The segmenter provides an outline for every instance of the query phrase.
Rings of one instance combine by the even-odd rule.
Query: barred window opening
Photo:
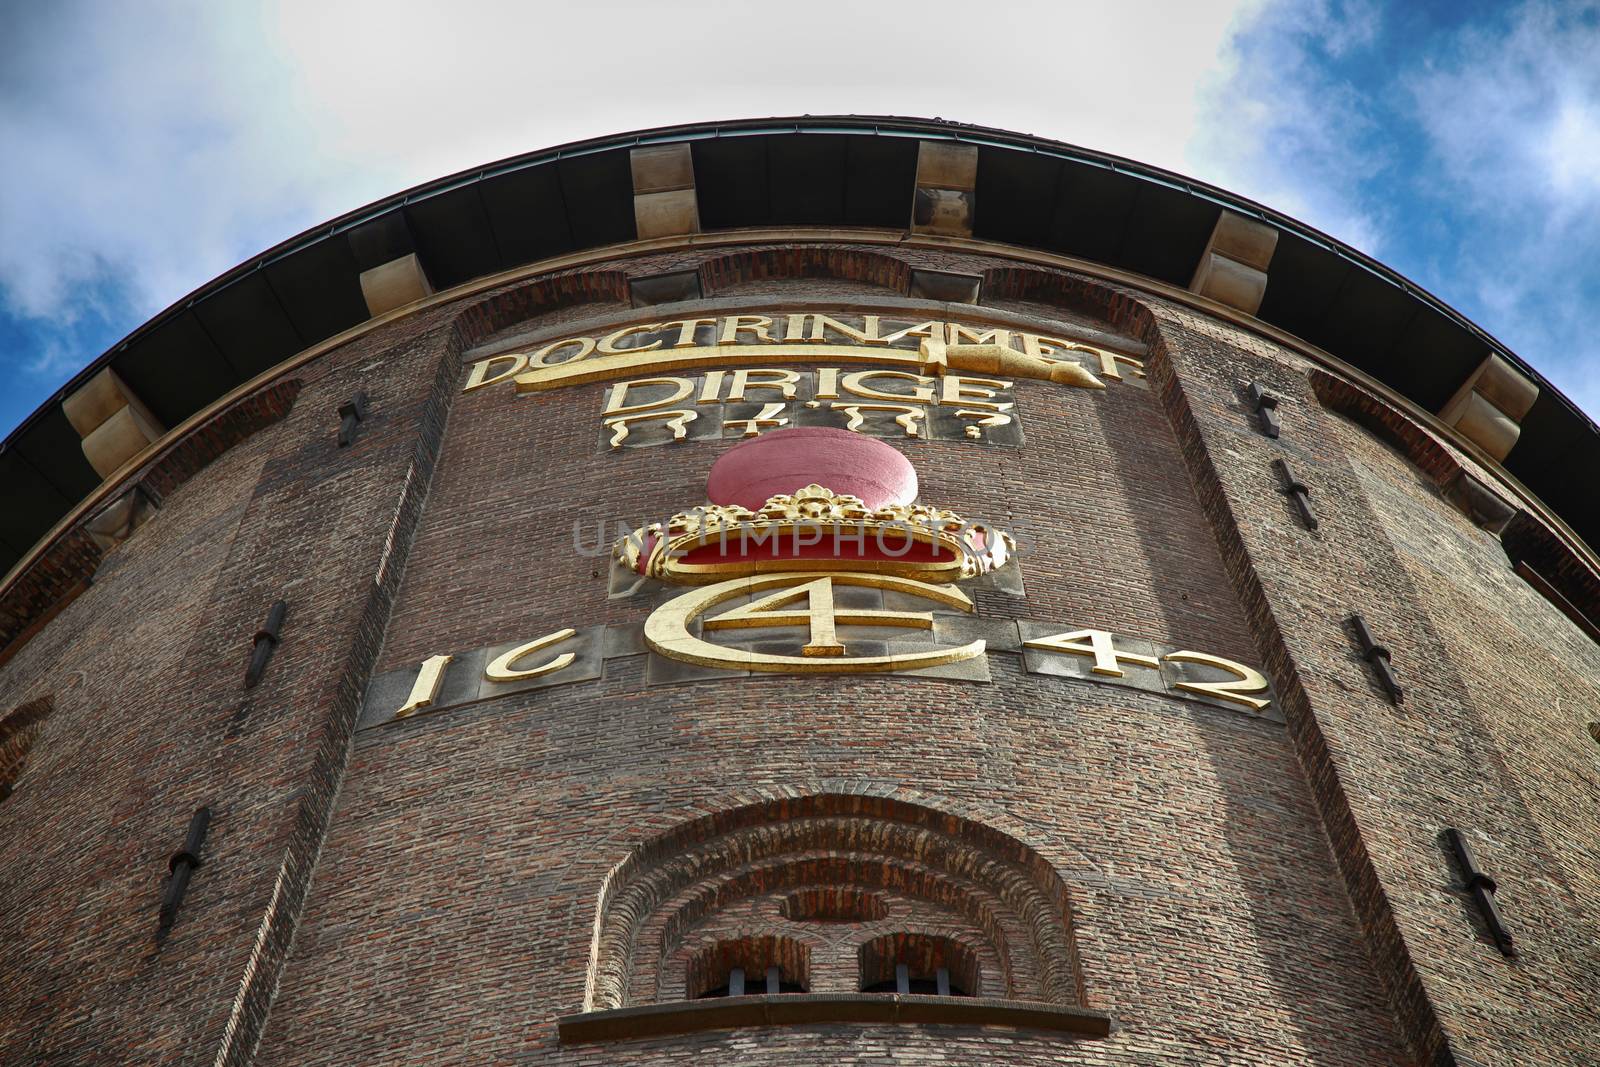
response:
[[[972,996],[978,993],[979,972],[976,957],[970,949],[951,938],[919,934],[892,934],[874,939],[861,947],[859,954],[860,968],[860,991],[867,993],[924,994],[946,996]]]
[[[793,939],[774,936],[757,936],[719,942],[699,952],[689,966],[687,995],[689,999],[806,992],[809,985],[810,947]]]
[[[27,765],[30,751],[53,708],[51,697],[43,697],[21,705],[0,718],[0,803],[9,798],[15,789]]]

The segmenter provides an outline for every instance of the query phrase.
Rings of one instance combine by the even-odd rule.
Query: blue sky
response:
[[[79,368],[166,305],[250,255],[334,215],[422,180],[554,143],[652,125],[756,115],[845,112],[937,116],[1034,133],[1163,165],[1264,202],[1353,244],[1437,293],[1529,361],[1593,416],[1600,414],[1600,347],[1588,322],[1600,312],[1600,4],[1197,1],[1182,3],[885,3],[808,0],[803,6],[712,3],[330,3],[103,3],[0,4],[0,429],[5,434]]]

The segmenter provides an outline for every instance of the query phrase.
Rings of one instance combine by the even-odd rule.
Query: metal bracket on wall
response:
[[[163,898],[156,937],[159,941],[166,935],[172,926],[194,870],[201,865],[200,851],[205,839],[210,819],[210,808],[202,806],[194,811],[182,849],[172,855],[169,861],[170,875]]]
[[[338,407],[337,412],[341,419],[341,424],[338,435],[338,444],[340,448],[349,446],[353,441],[357,425],[366,418],[368,403],[368,397],[366,391],[359,391]]]
[[[1280,434],[1280,424],[1277,412],[1279,401],[1278,397],[1265,391],[1259,383],[1251,382],[1246,391],[1257,415],[1260,432],[1267,437],[1277,439]]]
[[[1282,489],[1290,498],[1300,519],[1308,530],[1314,530],[1318,528],[1319,523],[1309,504],[1309,489],[1304,483],[1298,480],[1283,459],[1274,459],[1273,465],[1282,482]]]
[[[1446,828],[1445,836],[1457,860],[1467,889],[1476,903],[1497,946],[1503,955],[1513,958],[1516,954],[1512,936],[1499,914],[1494,895],[1498,887],[1495,880],[1478,867],[1465,836],[1457,828]]]
[[[1348,621],[1361,646],[1363,658],[1370,664],[1382,687],[1393,703],[1397,705],[1403,703],[1403,691],[1398,682],[1391,665],[1391,652],[1376,641],[1362,615],[1355,614]]]
[[[254,637],[252,653],[245,677],[245,688],[252,688],[257,684],[272,654],[280,639],[279,633],[286,614],[287,606],[285,600],[274,603],[264,624]]]

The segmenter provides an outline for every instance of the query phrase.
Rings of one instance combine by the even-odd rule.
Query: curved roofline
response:
[[[1357,249],[1297,219],[1206,182],[1128,158],[1059,141],[994,128],[937,119],[871,115],[780,117],[681,124],[581,140],[517,155],[427,181],[359,207],[299,233],[247,259],[174,301],[91,361],[35,409],[0,444],[1,451],[40,413],[58,403],[105,366],[114,354],[173,315],[238,278],[319,239],[332,236],[413,201],[507,172],[595,152],[720,137],[784,134],[872,133],[885,136],[904,136],[1026,150],[1103,167],[1209,199],[1233,211],[1250,216],[1336,253],[1446,314],[1561,401],[1599,434],[1600,427],[1538,371],[1495,337],[1426,288]]]
[[[1502,464],[1590,544],[1600,544],[1600,472],[1600,464],[1571,462],[1600,456],[1600,428],[1532,366],[1437,296],[1363,253],[1291,217],[1210,184],[1123,157],[1033,136],[962,123],[888,116],[800,116],[675,125],[585,140],[515,156],[423,183],[342,214],[251,257],[175,301],[83,367],[0,442],[0,483],[18,487],[20,516],[0,523],[1,571],[98,484],[61,409],[62,402],[104,367],[113,366],[168,427],[265,369],[371,318],[360,288],[360,271],[414,251],[438,291],[575,252],[637,242],[629,150],[664,144],[690,144],[695,200],[705,235],[776,226],[905,231],[909,226],[919,142],[955,142],[976,147],[979,156],[971,237],[979,241],[1070,257],[1185,289],[1223,209],[1278,230],[1264,299],[1252,319],[1368,373],[1428,412],[1436,412],[1487,356],[1495,353],[1540,388],[1515,449]]]

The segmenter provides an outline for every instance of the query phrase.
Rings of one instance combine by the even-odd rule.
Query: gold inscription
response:
[[[432,705],[442,681],[445,668],[453,659],[453,655],[434,655],[423,661],[421,668],[406,702],[395,713],[395,718],[406,718],[417,711]]]
[[[566,667],[574,661],[575,656],[572,652],[563,653],[538,666],[525,669],[515,669],[513,665],[519,660],[535,652],[566,640],[576,635],[576,630],[566,628],[546,635],[513,648],[486,665],[484,672],[484,679],[491,682],[515,682],[539,677],[553,673]]]
[[[1159,661],[1151,656],[1120,651],[1116,649],[1112,634],[1101,630],[1086,629],[1025,641],[1025,647],[1065,653],[1094,659],[1092,673],[1121,678],[1125,674],[1119,664],[1127,663],[1150,668],[1159,668]]]
[[[849,656],[836,631],[839,625],[869,625],[932,629],[932,613],[840,608],[834,595],[836,585],[871,587],[914,595],[944,606],[971,612],[973,602],[959,589],[881,574],[828,573],[823,575],[784,573],[740,578],[695,589],[660,606],[645,622],[644,642],[661,656],[698,665],[765,672],[837,673],[905,671],[956,662],[982,655],[986,646],[982,639],[957,647],[936,647],[923,651],[870,656]],[[763,653],[715,644],[690,633],[689,626],[702,617],[705,631],[776,626],[807,627],[808,637],[799,656]],[[729,599],[776,590],[716,616],[707,615],[713,608]]]
[[[1121,380],[1124,368],[1142,377],[1142,364],[1136,359],[1095,346],[1044,335],[934,320],[887,329],[877,315],[837,317],[819,313],[788,313],[780,316],[730,315],[627,325],[601,337],[564,337],[535,349],[500,354],[474,363],[465,387],[468,391],[513,378],[520,393],[615,378],[645,367],[666,371],[693,366],[725,366],[732,362],[814,362],[818,355],[845,361],[899,364],[918,374],[943,374],[947,369],[995,372],[1088,388],[1103,388],[1091,367],[1113,380]],[[701,345],[708,331],[709,348]]]
[[[1162,658],[1168,662],[1203,664],[1221,669],[1236,676],[1236,680],[1211,682],[1182,681],[1174,684],[1177,689],[1206,695],[1241,705],[1253,711],[1263,709],[1270,701],[1252,695],[1267,692],[1269,687],[1266,678],[1251,667],[1217,656],[1190,650],[1184,650],[1168,654]]]

